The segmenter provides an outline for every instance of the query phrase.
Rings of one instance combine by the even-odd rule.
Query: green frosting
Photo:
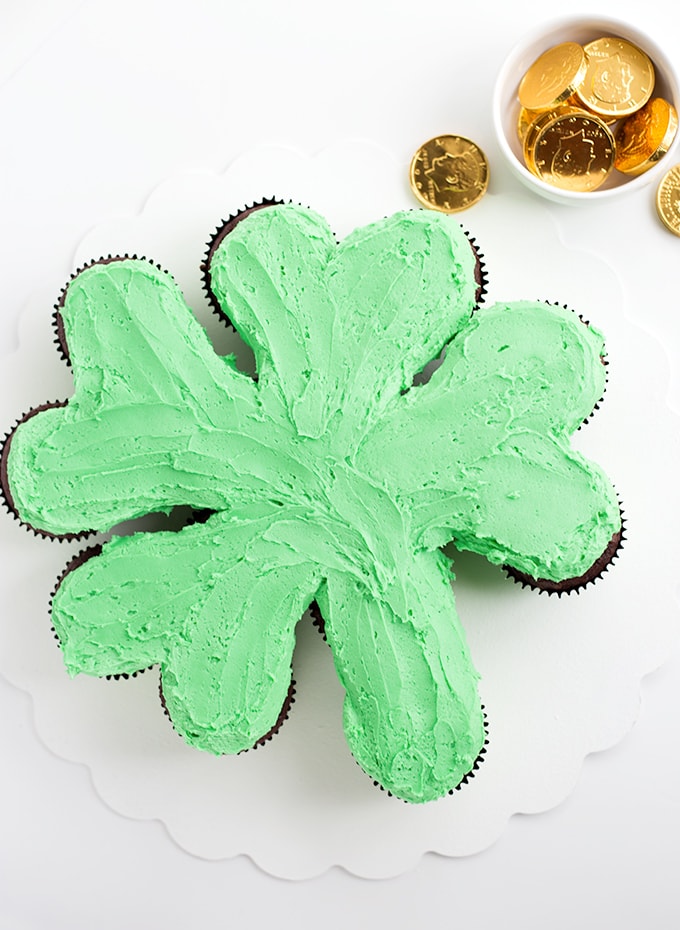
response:
[[[250,747],[275,725],[290,683],[295,624],[313,599],[319,604],[339,677],[346,691],[344,725],[349,747],[364,770],[395,795],[415,803],[439,797],[456,786],[472,768],[486,740],[475,672],[455,609],[450,561],[439,550],[448,541],[533,575],[556,580],[579,576],[597,560],[621,524],[617,496],[602,470],[570,448],[569,439],[605,390],[601,334],[562,308],[528,301],[474,310],[476,258],[458,222],[428,211],[406,211],[354,232],[338,246],[325,220],[306,208],[283,204],[255,211],[239,222],[211,256],[210,277],[214,295],[256,357],[257,382],[216,354],[171,277],[145,261],[128,259],[92,265],[69,283],[61,313],[73,368],[74,394],[66,406],[40,412],[16,428],[8,454],[8,486],[15,509],[25,523],[54,534],[110,529],[121,521],[183,505],[215,512],[205,521],[174,531],[115,537],[97,555],[66,575],[53,600],[53,620],[70,673],[126,674],[159,662],[163,695],[174,725],[189,743],[215,753],[234,753]],[[414,377],[447,346],[444,361],[427,383],[413,387]]]

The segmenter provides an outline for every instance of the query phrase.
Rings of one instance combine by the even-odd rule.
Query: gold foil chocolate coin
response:
[[[654,66],[645,52],[629,41],[616,37],[602,37],[583,46],[587,61],[586,75],[575,93],[589,110],[605,118],[627,116],[643,106],[649,99],[653,91],[655,79]]]
[[[530,111],[523,107],[520,107],[517,123],[517,133],[521,142],[523,142],[531,124],[537,116],[537,113]]]
[[[676,134],[678,127],[678,117],[675,108],[665,100],[659,97],[650,99],[642,108],[622,122],[615,135],[616,151],[615,168],[624,173],[632,175],[641,174],[653,166],[668,150]]]
[[[521,106],[529,110],[542,110],[553,109],[573,96],[586,74],[587,61],[583,47],[575,42],[565,42],[550,48],[539,56],[524,74],[519,86],[518,95]]]
[[[573,107],[564,107],[541,115],[530,127],[524,140],[524,155],[527,166],[541,180],[555,187],[576,192],[587,192],[598,188],[607,178],[613,169],[614,159],[614,139],[610,130],[600,118]]]
[[[410,167],[410,185],[417,199],[427,207],[450,213],[461,211],[476,203],[486,192],[489,176],[488,162],[483,152],[473,141],[458,135],[440,135],[423,144],[413,156]]]
[[[657,189],[656,202],[658,215],[668,230],[680,237],[680,164],[676,164],[666,172]]]

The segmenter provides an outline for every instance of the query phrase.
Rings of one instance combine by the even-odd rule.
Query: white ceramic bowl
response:
[[[647,53],[654,63],[656,78],[653,96],[662,96],[680,110],[680,87],[677,74],[668,57],[653,39],[635,27],[615,19],[594,16],[561,18],[544,24],[533,30],[515,45],[504,62],[497,77],[493,94],[493,120],[495,133],[502,152],[516,176],[530,189],[555,202],[566,204],[590,203],[607,201],[639,189],[660,178],[673,163],[680,141],[680,131],[676,136],[668,152],[651,168],[639,176],[628,176],[614,170],[601,187],[589,192],[576,192],[562,189],[548,184],[531,173],[525,165],[517,132],[519,109],[517,94],[520,81],[525,72],[541,53],[553,46],[565,41],[573,41],[582,44],[603,36],[619,37],[631,41]]]

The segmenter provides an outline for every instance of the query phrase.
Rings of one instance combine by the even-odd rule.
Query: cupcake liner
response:
[[[295,679],[292,678],[286,697],[283,703],[277,720],[272,728],[265,734],[257,740],[251,749],[255,750],[265,745],[272,740],[275,735],[279,732],[284,722],[288,719],[292,706],[295,702],[296,686]],[[242,750],[243,753],[251,750]]]
[[[481,765],[485,760],[488,744],[489,746],[489,734],[488,717],[485,710],[484,705],[482,705],[483,720],[483,724],[486,736],[482,747],[469,772],[465,774],[459,783],[453,788],[448,791],[448,795],[453,795],[455,792],[460,790],[472,780],[476,775]]]
[[[325,622],[316,601],[312,601],[308,609],[312,622],[312,624],[317,630],[327,643],[327,638],[325,630]]]
[[[486,264],[483,260],[484,256],[480,250],[475,237],[471,236],[468,230],[463,228],[464,233],[468,239],[476,260],[475,275],[475,280],[478,285],[476,291],[475,298],[477,306],[484,302],[486,294],[488,290],[488,273],[486,268]]]

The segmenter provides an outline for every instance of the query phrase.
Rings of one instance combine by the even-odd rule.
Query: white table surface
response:
[[[160,180],[188,169],[219,171],[256,144],[278,143],[312,153],[350,136],[390,147],[405,165],[420,142],[442,131],[458,132],[476,139],[491,159],[492,195],[518,191],[492,139],[490,100],[494,77],[506,52],[524,32],[555,13],[536,1],[460,5],[433,0],[426,6],[385,0],[347,0],[341,5],[298,0],[243,3],[213,0],[122,0],[114,5],[87,0],[23,0],[21,5],[4,2],[0,18],[0,226],[1,360],[18,345],[16,323],[38,274],[62,270],[66,281],[74,248],[89,229],[110,216],[135,213]],[[3,726],[0,808],[0,928],[79,928],[232,926],[421,927],[442,923],[481,928],[674,928],[680,917],[677,874],[680,863],[680,649],[642,683],[639,720],[619,745],[586,759],[578,786],[564,803],[548,813],[513,818],[502,838],[488,850],[463,860],[427,855],[412,870],[394,879],[367,882],[337,869],[311,880],[288,882],[263,874],[246,858],[208,863],[174,846],[159,823],[130,821],[105,807],[91,786],[86,768],[52,756],[34,733],[30,698],[0,678]],[[550,206],[567,243],[586,245],[616,266],[643,324],[662,341],[669,357],[669,405],[680,412],[678,261],[680,242],[659,225],[649,191],[600,210]],[[629,20],[654,37],[671,56],[678,47],[680,10],[624,0],[587,10]]]

